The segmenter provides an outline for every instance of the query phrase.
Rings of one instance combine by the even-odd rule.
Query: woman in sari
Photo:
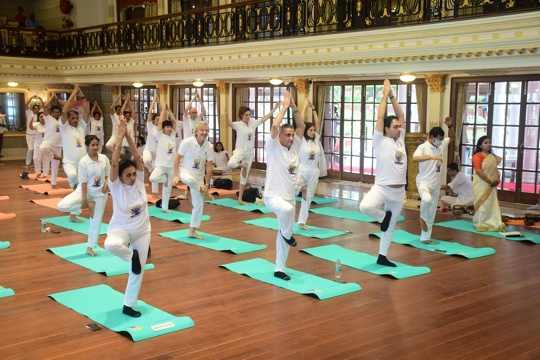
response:
[[[497,187],[500,182],[500,175],[497,166],[503,159],[491,152],[491,139],[487,136],[481,136],[478,141],[475,152],[472,159],[475,172],[473,176],[473,189],[475,213],[473,219],[473,224],[477,231],[505,231],[506,227],[502,221],[497,194]]]

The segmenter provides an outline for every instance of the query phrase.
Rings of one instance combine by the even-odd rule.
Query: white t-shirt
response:
[[[36,114],[34,114],[32,110],[26,110],[26,134],[29,135],[35,135],[36,131],[31,129],[29,125],[31,123],[33,123],[37,121],[38,119]]]
[[[194,127],[196,123],[202,120],[200,116],[198,116],[194,119],[190,119],[192,118],[187,114],[183,116],[183,123],[182,121],[183,127],[183,138],[185,139],[189,137],[193,137],[194,135],[193,127]]]
[[[228,165],[228,154],[227,150],[223,150],[220,152],[214,152],[214,164],[218,167],[216,168],[222,169],[226,168]]]
[[[145,149],[153,153],[155,153],[157,148],[158,140],[158,136],[160,133],[158,130],[157,126],[155,125],[151,122],[147,122],[147,137],[146,142]]]
[[[469,198],[473,196],[472,184],[471,180],[466,177],[462,172],[458,172],[456,175],[448,185],[454,193],[458,194],[458,199],[461,201]]]
[[[60,122],[60,130],[62,138],[63,156],[63,164],[72,164],[77,165],[82,158],[88,153],[84,142],[86,129],[86,122],[80,120],[76,128],[70,125],[67,120],[65,123]]]
[[[34,143],[35,145],[40,144],[43,142],[45,130],[45,125],[42,124],[38,121],[37,121],[33,123],[33,127],[35,128],[35,134]]]
[[[293,200],[295,197],[295,186],[298,173],[299,157],[298,153],[303,140],[295,134],[293,144],[289,150],[278,142],[279,133],[274,140],[269,134],[266,139],[265,147],[267,158],[267,163],[265,196],[279,196],[286,200]]]
[[[236,137],[235,150],[253,150],[254,148],[256,129],[263,121],[250,118],[247,124],[242,121],[237,121],[233,123],[233,128],[237,133]]]
[[[301,145],[299,151],[300,167],[302,168],[306,167],[307,168],[318,169],[319,167],[320,159],[322,155],[320,143],[320,135],[315,132],[315,137],[313,141],[312,140],[308,140],[304,137],[301,138]]]
[[[156,152],[155,167],[174,167],[174,161],[176,145],[175,138],[175,130],[170,134],[172,135],[167,135],[162,132],[158,132],[157,137],[158,143]]]
[[[45,124],[45,133],[43,141],[50,143],[53,146],[62,147],[62,136],[60,132],[60,125],[61,121],[56,119],[50,115],[44,116]]]
[[[183,121],[176,121],[176,130],[175,128],[176,133],[175,137],[176,147],[178,148],[183,138],[182,131],[183,133]]]
[[[1,117],[0,120],[0,124],[3,125],[7,125],[6,121],[6,117]],[[0,126],[0,134],[3,134],[5,130],[6,132],[7,130],[7,128],[3,126]]]
[[[407,165],[407,156],[405,144],[405,132],[402,128],[400,136],[397,140],[384,136],[383,132],[375,130],[373,136],[373,148],[376,159],[376,171],[375,184],[380,185],[406,185]]]
[[[119,228],[131,233],[150,231],[151,228],[148,211],[146,190],[144,184],[144,171],[136,170],[136,182],[131,186],[123,183],[118,176],[114,182],[109,179],[109,186],[113,201],[113,213],[108,226],[108,235],[113,230]]]
[[[184,139],[181,143],[177,152],[183,157],[180,164],[180,172],[188,172],[194,176],[199,182],[204,179],[205,171],[207,162],[213,162],[213,147],[206,139],[201,147],[194,136],[192,136]]]
[[[117,137],[118,133],[118,129],[117,129],[119,121],[119,116],[115,113],[111,115],[112,129],[112,137]]]
[[[420,182],[429,184],[432,189],[440,189],[440,182],[442,161],[434,160],[427,160],[418,163],[419,167],[419,172],[416,178],[416,182],[420,184]],[[413,155],[413,157],[426,156],[442,156],[449,143],[449,139],[448,137],[444,139],[439,147],[435,147],[431,142],[427,141],[418,146]]]
[[[95,120],[92,116],[89,120],[90,122],[90,130],[89,134],[97,136],[101,143],[104,137],[103,120],[102,116],[99,120]]]
[[[96,161],[92,160],[89,155],[84,156],[80,161],[78,165],[78,183],[87,183],[87,192],[95,196],[104,195],[102,191],[106,177],[110,177],[110,163],[108,157],[102,154],[98,154],[98,160]]]

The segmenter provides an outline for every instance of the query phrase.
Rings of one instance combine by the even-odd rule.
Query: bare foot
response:
[[[45,176],[41,173],[36,175],[36,179],[44,177]]]
[[[248,206],[249,204],[240,199],[238,199],[238,204]]]
[[[421,240],[419,241],[423,244],[433,245],[436,245],[437,243],[433,241],[428,239],[429,240]]]
[[[309,231],[311,230],[307,225],[303,224],[299,224],[298,226],[300,230],[301,229]]]
[[[56,185],[51,185],[52,187],[52,189],[58,189],[60,188]]]
[[[83,223],[83,221],[77,218],[75,215],[71,214],[69,218],[69,222],[79,223]]]
[[[205,195],[204,198],[205,201],[213,201],[214,199],[214,198],[211,194],[207,193],[203,194]]]
[[[86,254],[87,254],[93,257],[97,255],[93,250],[91,247],[87,247]]]
[[[197,233],[196,232],[195,230],[191,231],[191,229],[188,233],[188,238],[196,238],[200,240],[203,240],[204,238],[203,236]]]
[[[165,209],[167,210],[162,209],[162,212],[167,213],[169,213],[170,215],[171,211],[172,210]]]

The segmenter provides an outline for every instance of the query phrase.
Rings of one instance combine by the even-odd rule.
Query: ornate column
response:
[[[166,84],[155,84],[157,91],[158,89],[158,94],[159,102],[162,103],[162,102],[169,103],[168,96],[168,85]],[[170,108],[173,109],[173,107]]]
[[[308,98],[309,94],[309,80],[306,78],[294,78],[293,81],[295,87],[297,91],[297,100],[296,98],[298,109],[302,110],[305,100]],[[311,119],[312,115],[310,111],[309,114],[306,116],[305,121],[312,121]],[[306,114],[302,114],[303,116]]]
[[[229,95],[230,91],[230,84],[222,81],[217,81],[216,86],[218,90],[219,96],[219,118],[220,136],[220,140],[223,144],[224,148],[232,154],[232,131],[228,127],[226,122],[225,109],[229,109],[229,114],[232,118],[229,120],[234,121],[235,119],[231,112],[232,106]]]
[[[426,84],[428,85],[428,89],[427,102],[428,106],[427,111],[427,117],[426,130],[429,132],[430,129],[435,126],[440,126],[445,116],[442,112],[444,99],[445,83],[447,75],[445,74],[426,74],[425,77]]]
[[[412,162],[413,155],[418,146],[424,142],[427,138],[428,133],[406,133],[405,139],[405,143],[407,154],[407,190],[406,197],[409,199],[418,199],[419,197],[418,190],[416,184],[416,178],[419,172],[418,163]]]

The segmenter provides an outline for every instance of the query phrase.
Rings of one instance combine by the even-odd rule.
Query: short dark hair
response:
[[[386,133],[386,129],[387,127],[390,128],[393,121],[394,120],[399,120],[399,118],[395,115],[389,115],[384,118],[383,135],[387,134]]]
[[[444,137],[445,134],[443,129],[440,127],[434,127],[430,130],[429,135],[429,137],[436,137],[440,136]]]
[[[124,110],[123,114],[124,116],[129,113],[131,116],[131,111],[127,110]]]
[[[79,117],[79,113],[77,111],[73,110],[69,110],[68,109],[67,114],[68,117],[72,115],[73,114],[77,116],[77,118]]]
[[[171,121],[170,120],[166,120],[162,122],[162,128],[166,128],[164,127],[168,126],[172,127],[173,125]]]
[[[137,168],[135,163],[133,160],[129,159],[124,159],[119,162],[119,174],[117,174],[121,177],[124,170],[130,167],[132,167]]]
[[[243,118],[242,117],[247,111],[251,111],[252,110],[248,107],[246,106],[242,106],[239,108],[239,112],[238,114],[239,118]]]
[[[99,144],[99,138],[95,135],[86,135],[85,138],[85,145],[87,146],[91,145],[90,144],[93,140],[97,140]]]
[[[218,152],[217,145],[220,144],[221,144],[222,148],[222,150],[225,150],[222,142],[220,141],[219,141],[215,143],[214,146],[214,152]]]
[[[97,116],[96,115],[96,114],[101,116],[101,112],[97,111],[96,110],[93,114],[93,117]]]
[[[52,113],[54,110],[59,110],[61,113],[62,109],[61,107],[57,105],[54,105],[50,107],[52,108],[50,109]]]
[[[122,108],[122,106],[120,105],[116,105],[114,108],[115,111]]]
[[[285,129],[293,129],[294,131],[294,126],[290,124],[285,123],[285,124],[280,125],[279,130],[280,133],[284,132]]]
[[[457,163],[453,162],[447,165],[447,169],[449,169],[455,171],[459,171],[459,168]]]
[[[152,120],[153,122],[159,114],[155,113],[153,113],[151,118]]]

